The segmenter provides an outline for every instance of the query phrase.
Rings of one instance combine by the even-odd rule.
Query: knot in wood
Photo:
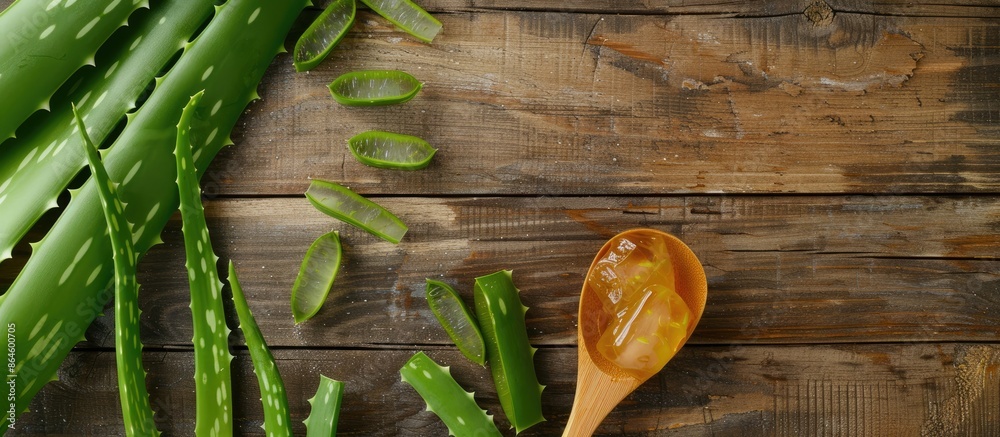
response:
[[[826,26],[833,23],[834,12],[828,3],[822,0],[817,0],[809,5],[803,12],[804,14],[813,25],[818,26]]]

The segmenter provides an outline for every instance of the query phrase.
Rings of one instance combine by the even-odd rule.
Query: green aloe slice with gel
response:
[[[361,0],[366,5],[401,29],[425,42],[431,42],[442,28],[442,24],[422,8],[409,0]]]
[[[396,70],[363,70],[345,73],[334,80],[328,87],[334,99],[339,103],[346,106],[379,106],[403,103],[412,99],[420,90],[423,84],[411,75],[405,72]]]
[[[336,183],[315,179],[311,184],[306,193],[308,200],[319,210],[342,221],[360,228],[374,235],[393,243],[398,243],[408,230],[407,226],[397,217],[381,206]]]
[[[382,131],[369,131],[356,135],[348,140],[348,147],[357,160],[366,165],[379,168],[406,170],[416,170],[426,168],[437,151],[426,141],[418,137],[414,136]]]
[[[447,284],[436,280],[426,279],[426,296],[429,306],[437,319],[453,341],[466,358],[482,366],[485,365],[486,352],[483,337],[475,318],[456,291]]]
[[[354,0],[336,0],[331,3],[309,27],[302,35],[297,42],[294,49],[294,59],[293,63],[296,71],[301,72],[311,70],[321,63],[347,33],[353,25],[356,17],[356,4]]]
[[[295,323],[301,323],[311,318],[319,311],[326,299],[332,287],[339,268],[342,257],[342,247],[337,230],[321,236],[312,243],[305,256],[291,293],[291,305]]]

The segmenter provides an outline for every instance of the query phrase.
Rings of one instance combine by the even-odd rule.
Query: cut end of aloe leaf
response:
[[[339,103],[346,106],[377,106],[403,103],[412,99],[420,90],[423,84],[410,74],[396,70],[363,70],[343,74],[333,81],[328,87],[334,99]]]
[[[382,131],[369,131],[356,135],[348,140],[348,147],[358,161],[369,166],[380,168],[406,170],[416,170],[426,168],[437,151],[426,141],[419,137]]]
[[[368,232],[387,241],[397,244],[407,232],[408,228],[400,219],[384,208],[338,184],[332,182],[315,179],[311,183],[306,193],[307,199],[319,210],[324,213]]]
[[[337,230],[321,236],[312,243],[305,256],[291,293],[291,305],[294,319],[296,324],[301,323],[311,318],[318,312],[324,303],[332,287],[339,268],[342,255],[342,247]]]
[[[426,279],[426,296],[429,306],[437,319],[464,356],[475,363],[485,367],[486,351],[482,334],[476,320],[457,292],[447,284],[436,280]]]
[[[356,14],[356,5],[354,0],[336,0],[331,3],[300,37],[294,49],[294,59],[293,63],[296,71],[301,72],[310,70],[320,64],[336,46],[351,28],[355,20]]]
[[[360,0],[377,13],[385,18],[404,31],[429,44],[442,29],[442,24],[422,8],[409,0]]]

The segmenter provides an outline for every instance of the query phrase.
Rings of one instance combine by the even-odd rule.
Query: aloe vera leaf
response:
[[[190,309],[193,317],[196,413],[195,435],[232,436],[231,362],[233,358],[228,348],[229,329],[225,321],[225,312],[221,293],[223,285],[219,277],[217,266],[218,258],[213,251],[201,201],[201,191],[193,158],[190,138],[191,124],[194,112],[204,93],[200,92],[193,96],[183,110],[177,129],[175,157],[186,261],[191,294]]]
[[[145,373],[141,358],[142,345],[139,334],[139,319],[141,312],[138,307],[137,259],[133,248],[131,227],[124,215],[124,206],[117,194],[117,184],[111,181],[101,161],[96,147],[88,136],[86,127],[80,116],[73,107],[76,123],[80,128],[83,147],[94,179],[98,187],[98,192],[108,229],[113,253],[115,276],[115,336],[119,394],[126,436],[147,436],[160,434],[155,425],[154,416],[146,386]]]
[[[0,223],[0,262],[10,257],[12,248],[47,210],[55,207],[57,197],[87,163],[71,110],[71,102],[75,103],[87,125],[89,135],[96,144],[101,144],[127,112],[133,109],[137,98],[170,59],[188,40],[213,10],[213,0],[163,0],[150,10],[137,12],[131,25],[122,29],[97,54],[97,68],[82,71],[70,81],[76,85],[71,92],[61,93],[52,99],[52,113],[29,121],[16,139],[8,140],[0,149],[0,203],[5,218]]]
[[[339,412],[342,400],[344,383],[320,374],[320,383],[314,396],[308,400],[311,406],[310,415],[303,421],[307,429],[307,437],[330,437],[336,435]]]
[[[86,1],[68,0],[20,0],[8,7],[0,16],[0,29],[4,29],[4,37],[0,39],[0,94],[4,100],[4,113],[0,120],[0,141],[14,136],[15,131],[35,110],[48,109],[49,99],[66,80],[83,65],[94,65],[94,54],[116,29],[124,25],[132,12],[141,7],[148,7],[145,0]]]
[[[312,181],[306,193],[308,200],[319,210],[327,214],[395,244],[399,242],[408,230],[405,224],[388,210],[336,183],[316,179]]]
[[[251,312],[236,273],[234,264],[231,260],[228,267],[229,281],[233,295],[233,300],[240,323],[240,327],[245,339],[259,384],[264,414],[264,421],[263,428],[267,436],[292,436],[287,396],[282,379],[275,361]]]
[[[396,70],[363,70],[345,73],[341,75],[328,85],[331,94],[338,103],[348,106],[379,106],[403,103],[412,99],[422,89],[422,83],[408,73]]]
[[[426,297],[430,308],[441,325],[458,348],[469,360],[480,365],[485,365],[486,354],[483,336],[476,320],[456,291],[447,284],[436,280],[426,279]]]
[[[127,204],[125,216],[133,225],[133,240],[140,258],[159,238],[159,233],[178,206],[175,166],[157,163],[172,162],[177,120],[183,107],[194,92],[205,89],[205,94],[192,122],[191,137],[195,147],[194,156],[199,175],[204,172],[211,160],[224,145],[229,144],[228,134],[249,102],[256,98],[255,88],[298,15],[306,4],[306,0],[267,1],[263,0],[230,1],[217,9],[215,18],[186,50],[138,111],[133,115],[104,160],[110,176],[121,183],[119,193]],[[111,296],[107,288],[111,278],[112,264],[110,243],[103,236],[105,226],[93,182],[89,180],[75,195],[46,236],[33,247],[33,254],[8,291],[0,308],[0,323],[17,325],[16,383],[15,410],[21,413],[41,387],[55,376],[59,365]],[[0,433],[7,427],[8,414],[0,417]],[[139,169],[129,181],[123,180],[137,165]]]
[[[337,230],[323,235],[315,240],[307,251],[293,286],[291,294],[291,305],[294,319],[296,324],[301,323],[311,318],[319,311],[326,299],[332,287],[340,266],[342,255],[342,247]]]
[[[321,63],[347,33],[353,25],[356,17],[356,2],[352,0],[336,0],[331,2],[302,35],[297,42],[293,52],[294,58],[293,62],[295,69],[299,72],[311,70]]]
[[[380,168],[408,170],[415,170],[427,167],[437,150],[424,140],[418,137],[382,131],[369,131],[356,135],[348,140],[348,147],[357,160],[367,165]]]
[[[366,5],[401,29],[423,41],[430,43],[442,28],[442,24],[436,19],[416,4],[409,0],[361,0]]]
[[[503,410],[517,433],[545,420],[541,410],[541,394],[544,387],[538,383],[533,361],[535,349],[529,345],[524,316],[528,308],[521,303],[518,290],[513,283],[511,271],[506,270],[476,278],[474,290],[475,308],[486,345],[488,360]]]
[[[452,436],[502,436],[493,421],[492,416],[478,406],[474,398],[474,393],[466,392],[453,378],[448,367],[442,367],[422,352],[416,352],[400,370],[402,381],[412,386],[427,404],[427,410],[433,412],[444,422]]]

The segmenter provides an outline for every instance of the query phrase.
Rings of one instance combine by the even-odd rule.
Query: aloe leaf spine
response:
[[[518,291],[513,282],[511,271],[506,270],[476,278],[474,289],[475,308],[487,349],[487,358],[503,410],[517,433],[545,420],[541,410],[541,394],[544,386],[540,385],[534,368],[533,359],[536,349],[530,346],[525,323],[525,314],[528,309],[521,302]]]
[[[221,293],[223,287],[217,268],[218,258],[213,251],[201,198],[201,191],[192,155],[190,138],[191,122],[194,112],[204,93],[200,92],[193,96],[184,108],[178,125],[175,154],[182,226],[191,299],[190,307],[193,320],[195,371],[196,420],[195,425],[195,435],[212,436],[232,436],[231,362],[233,358],[228,348],[229,329],[225,321],[225,312]]]
[[[191,138],[195,148],[193,156],[200,176],[223,145],[231,144],[228,135],[248,103],[257,97],[255,89],[296,18],[306,4],[306,0],[271,1],[261,0],[229,1],[217,9],[215,17],[157,85],[150,97],[131,118],[103,161],[110,176],[121,183],[119,193],[127,204],[125,216],[132,224],[137,255],[141,257],[159,238],[159,233],[178,206],[175,167],[155,164],[173,161],[177,121],[190,96],[204,88],[205,94],[192,122]],[[103,236],[105,226],[93,181],[88,181],[75,195],[46,236],[33,247],[33,254],[8,291],[0,308],[0,323],[17,325],[16,382],[15,411],[23,412],[32,398],[45,383],[54,378],[59,365],[110,297],[107,287],[112,275],[111,247]],[[8,416],[0,417],[0,431],[6,428]],[[140,167],[129,181],[123,180],[136,166]]]
[[[136,100],[176,52],[183,47],[213,10],[213,0],[164,0],[154,4],[152,10],[133,13],[131,25],[120,30],[97,54],[97,67],[81,71],[71,79],[73,90],[54,96],[52,113],[29,120],[16,138],[7,141],[0,150],[0,207],[4,212],[4,220],[0,221],[0,262],[10,257],[12,248],[46,211],[56,206],[56,199],[82,168],[87,165],[71,109],[71,103],[76,105],[88,128],[88,134],[96,144],[100,145],[129,110],[134,109]]]
[[[400,370],[401,380],[414,388],[427,404],[427,410],[435,414],[444,422],[451,436],[502,436],[490,415],[478,406],[474,398],[474,393],[465,391],[452,376],[449,367],[442,367],[422,352],[416,352]]]
[[[336,435],[337,428],[344,387],[344,383],[320,374],[320,383],[314,396],[308,400],[311,407],[310,414],[303,422],[307,429],[306,437],[331,437]]]
[[[115,339],[119,394],[126,436],[154,436],[160,434],[155,425],[154,416],[146,386],[145,375],[141,357],[142,346],[139,334],[139,319],[141,312],[138,306],[137,260],[132,243],[131,227],[124,215],[124,206],[117,193],[117,184],[110,179],[101,161],[96,147],[87,134],[87,129],[79,114],[73,107],[76,123],[80,128],[80,134],[92,175],[96,183],[112,246],[115,275]]]
[[[14,136],[15,131],[35,110],[48,109],[49,99],[66,80],[83,65],[94,64],[94,54],[116,29],[124,25],[132,12],[147,5],[146,0],[64,0],[20,0],[8,7],[0,16],[0,29],[4,29],[4,37],[0,39],[0,94],[4,99],[4,115],[0,119],[0,141]]]
[[[264,421],[263,428],[267,437],[292,436],[287,396],[282,378],[278,370],[276,363],[250,310],[238,279],[234,263],[230,261],[228,266],[229,282],[232,290],[234,303],[240,323],[240,327],[245,339],[259,384],[264,415]]]

